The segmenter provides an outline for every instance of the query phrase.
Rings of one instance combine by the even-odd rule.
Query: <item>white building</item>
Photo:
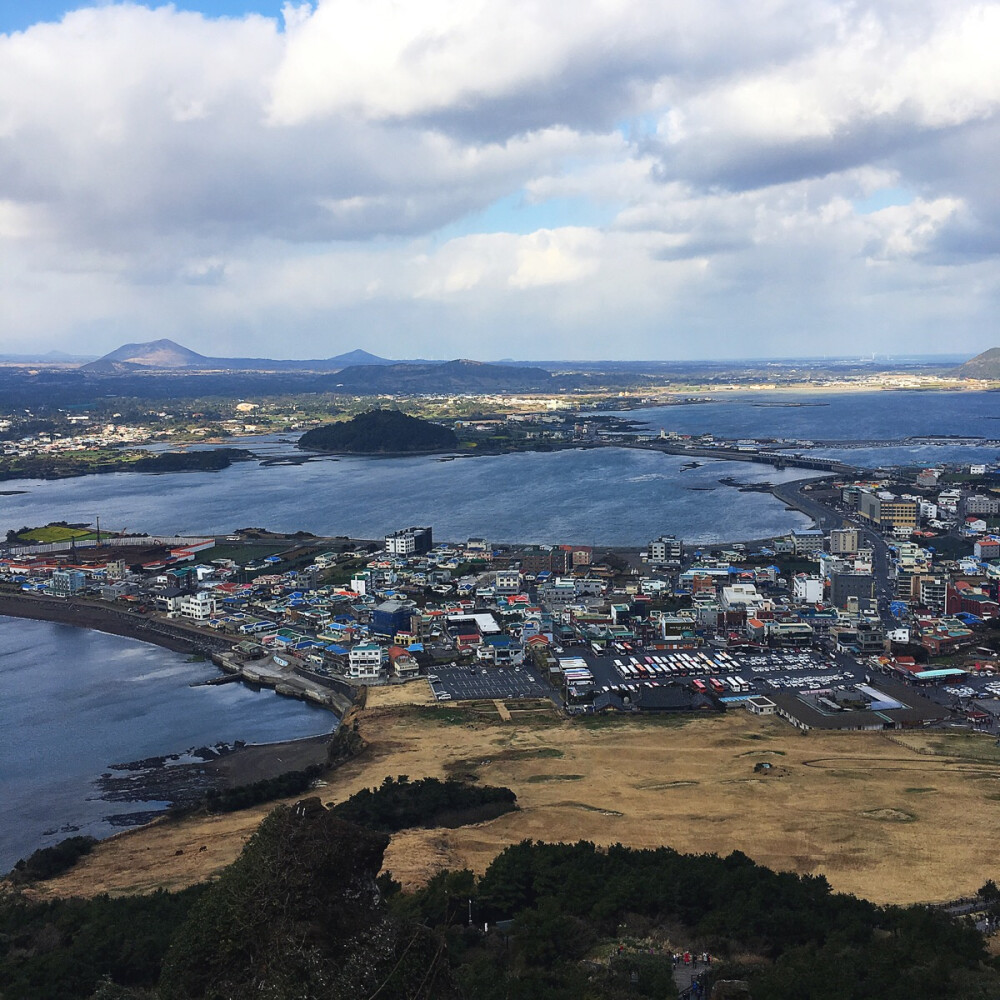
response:
[[[432,528],[428,526],[412,526],[393,533],[385,537],[385,548],[390,555],[406,557],[429,552],[433,547]]]
[[[735,584],[731,586],[722,587],[721,605],[723,610],[745,609],[748,616],[753,616],[756,612],[764,610],[772,610],[772,602],[759,593],[754,584]]]
[[[823,598],[823,582],[821,578],[800,573],[793,578],[793,598],[796,603],[805,604],[813,604],[820,603]]]
[[[495,592],[499,595],[514,595],[520,593],[521,587],[521,575],[518,569],[507,569],[496,571],[494,579],[494,586]]]
[[[365,642],[354,646],[349,652],[349,675],[352,679],[361,680],[371,680],[378,679],[382,674],[383,648],[374,642]]]
[[[193,594],[186,595],[181,599],[180,610],[182,616],[198,621],[203,621],[214,617],[217,611],[217,601],[216,596],[208,591],[199,591]]]

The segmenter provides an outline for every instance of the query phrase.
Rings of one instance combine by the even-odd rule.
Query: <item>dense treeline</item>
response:
[[[521,842],[498,855],[480,879],[468,870],[441,872],[422,890],[406,893],[382,869],[388,835],[342,821],[337,811],[347,807],[368,823],[394,828],[411,809],[456,802],[448,784],[387,779],[380,788],[356,795],[336,809],[325,809],[316,798],[271,812],[238,859],[212,885],[180,894],[39,904],[12,898],[0,903],[0,980],[5,1000],[146,997],[157,1000],[198,1000],[236,996],[299,997],[379,996],[381,1000],[620,1000],[634,996],[663,998],[675,995],[668,948],[711,951],[721,977],[747,980],[755,1000],[938,1000],[943,997],[1000,998],[1000,971],[974,927],[923,907],[883,907],[832,891],[824,878],[773,872],[743,856],[685,855],[672,851]]]
[[[82,857],[90,853],[97,842],[95,838],[88,836],[76,836],[67,838],[52,846],[38,849],[26,859],[22,859],[17,862],[11,874],[15,881],[25,881],[42,880],[54,877],[69,869]]]
[[[412,782],[404,775],[395,780],[387,776],[381,786],[374,789],[362,789],[344,802],[333,807],[332,812],[343,820],[375,830],[393,832],[412,827],[457,826],[492,818],[517,808],[515,793],[506,787],[472,785],[458,781],[427,778]]]
[[[458,440],[454,432],[449,428],[404,414],[396,410],[375,409],[359,415],[348,421],[328,424],[306,432],[299,440],[299,447],[308,450],[367,454],[421,452],[455,449],[458,445]]]
[[[136,471],[147,472],[207,471],[219,471],[228,467],[235,462],[251,460],[254,456],[249,450],[237,448],[217,448],[208,450],[179,452],[169,452],[154,454],[139,459],[132,463],[130,468]]]
[[[93,474],[126,472],[162,473],[184,471],[219,471],[227,468],[235,462],[253,459],[253,454],[245,449],[231,448],[220,448],[204,451],[174,452],[145,455],[136,459],[135,453],[121,452],[106,449],[92,453],[68,452],[27,456],[7,456],[0,460],[0,481],[28,478],[53,480]]]
[[[157,892],[150,895],[112,898],[102,895],[90,900],[73,899],[36,903],[7,898],[0,903],[0,990],[5,1000],[77,1000],[91,996],[105,977],[126,988],[154,988],[159,980],[161,966],[173,935],[186,918],[194,901],[205,891],[201,885],[176,893]]]
[[[209,812],[218,813],[237,811],[280,798],[286,798],[301,794],[307,790],[315,779],[323,773],[324,769],[322,765],[314,765],[302,770],[290,771],[270,779],[266,779],[228,789],[212,789],[208,791],[205,802]]]
[[[926,1000],[955,995],[1000,997],[1000,977],[994,964],[987,964],[982,938],[974,929],[923,907],[883,908],[852,896],[832,893],[824,878],[772,872],[737,852],[728,857],[683,855],[667,848],[644,851],[615,846],[603,852],[592,844],[556,845],[525,842],[503,851],[478,882],[467,872],[441,874],[425,889],[396,904],[416,911],[422,919],[441,921],[443,895],[468,894],[482,919],[513,918],[513,949],[480,947],[456,955],[458,976],[468,996],[483,1000],[519,995],[547,998],[567,996],[567,983],[584,995],[601,996],[581,959],[600,941],[613,941],[626,926],[632,934],[656,936],[656,928],[669,928],[673,940],[724,957],[739,953],[757,956],[746,968],[730,964],[726,974],[748,979],[756,1000],[810,997],[814,1000]]]

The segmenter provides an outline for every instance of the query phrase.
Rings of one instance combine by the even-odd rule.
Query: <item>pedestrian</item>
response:
[[[685,951],[683,956],[684,964],[689,967],[691,963],[691,955],[689,951]]]

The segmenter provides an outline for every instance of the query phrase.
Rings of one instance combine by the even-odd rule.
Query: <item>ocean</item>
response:
[[[134,640],[69,626],[0,616],[0,803],[0,872],[7,872],[20,857],[72,835],[87,834],[100,838],[119,830],[112,816],[163,807],[163,803],[113,803],[102,800],[94,783],[113,764],[178,753],[221,742],[265,743],[330,733],[338,721],[330,712],[265,690],[256,691],[239,684],[191,687],[192,683],[219,675],[211,662],[190,663],[187,656]]]

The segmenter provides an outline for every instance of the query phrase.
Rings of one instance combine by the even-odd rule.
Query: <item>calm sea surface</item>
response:
[[[210,663],[188,663],[185,656],[127,638],[67,626],[0,617],[0,873],[9,870],[17,860],[40,846],[46,846],[79,832],[103,838],[117,829],[106,817],[153,808],[160,803],[112,803],[101,800],[93,782],[113,764],[175,753],[221,742],[263,743],[329,733],[337,721],[331,713],[267,691],[256,692],[239,684],[191,688],[190,684],[219,674]]]
[[[1000,440],[1000,392],[949,392],[887,391],[879,392],[793,394],[787,393],[732,394],[719,397],[712,403],[633,410],[622,415],[653,427],[685,433],[708,431],[729,438],[764,436],[840,441],[893,440],[926,435],[976,435]],[[784,406],[789,402],[819,405]]]
[[[0,531],[59,520],[92,522],[99,514],[103,525],[151,532],[224,533],[239,527],[262,526],[274,530],[376,538],[395,528],[413,524],[432,524],[436,538],[455,540],[483,534],[493,540],[642,545],[665,531],[694,542],[768,536],[808,523],[768,495],[740,493],[719,483],[720,477],[733,476],[740,480],[781,482],[807,475],[798,469],[779,472],[767,466],[711,461],[696,469],[681,471],[685,458],[627,449],[603,449],[458,458],[447,462],[434,457],[317,459],[302,465],[261,467],[257,462],[239,463],[219,473],[133,474],[98,475],[52,482],[28,481],[8,485],[27,492],[0,498]]]

